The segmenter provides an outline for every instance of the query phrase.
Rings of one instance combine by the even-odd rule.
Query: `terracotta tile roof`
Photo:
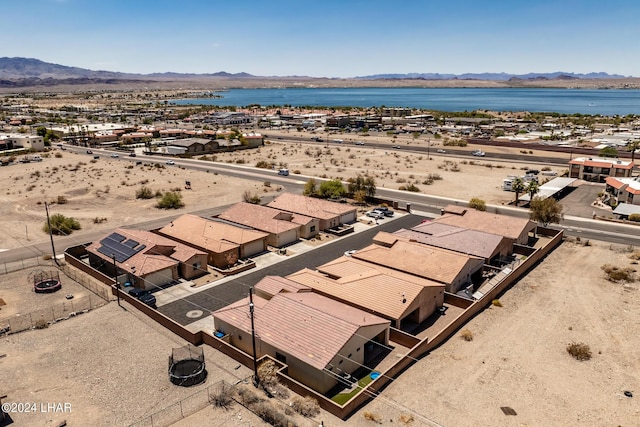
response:
[[[491,259],[502,243],[504,237],[497,235],[435,222],[427,222],[414,227],[410,230],[402,229],[393,233],[396,237],[401,237],[421,243],[454,251],[477,256],[488,259]],[[378,235],[373,240],[377,241]]]
[[[348,257],[343,256],[318,268],[318,271],[304,269],[288,276],[287,278],[312,288],[320,293],[331,297],[377,313],[391,319],[401,319],[416,308],[413,303],[426,287],[445,287],[442,284]]]
[[[384,266],[432,280],[448,284],[454,283],[458,277],[470,263],[482,266],[484,259],[423,244],[410,242],[404,239],[399,239],[391,247],[387,247],[375,244],[369,246],[354,253],[352,257],[361,260]]]
[[[299,224],[291,223],[292,215],[279,210],[255,204],[240,202],[220,214],[220,218],[247,226],[270,233],[276,234],[299,228]]]
[[[607,185],[608,185],[616,189],[620,189],[626,185],[625,182],[622,181],[614,177],[606,177],[605,181]]]
[[[390,321],[311,292],[291,294],[279,294],[268,300],[254,296],[254,320],[256,336],[279,351],[290,355],[319,370],[324,369],[363,326],[378,325],[388,325]],[[250,300],[246,299],[212,313],[214,317],[232,325],[250,334],[251,329],[248,305]]]
[[[444,209],[445,214],[433,220],[433,222],[451,225],[464,228],[485,232],[491,234],[495,234],[517,240],[525,230],[529,231],[535,228],[535,224],[527,219],[519,218],[486,212],[479,211],[469,208],[463,209],[464,215],[455,214],[452,212],[459,212],[461,207],[450,205]]]
[[[266,294],[273,296],[283,292],[297,293],[302,292],[311,291],[311,288],[307,287],[289,279],[278,276],[266,276],[255,285],[255,289],[261,291]]]
[[[323,219],[327,220],[356,210],[356,208],[343,204],[315,198],[289,193],[283,193],[267,205],[273,208],[304,215],[315,218]]]
[[[580,157],[570,161],[569,164],[582,165],[592,167],[610,168],[621,169],[631,169],[634,167],[634,163],[632,161],[622,160],[614,158],[606,158],[596,157],[588,158]]]
[[[118,267],[140,277],[159,271],[188,260],[197,255],[207,255],[203,252],[148,231],[140,230],[125,229],[119,228],[114,231],[128,239],[132,239],[147,247],[122,263],[118,263]],[[101,245],[101,238],[87,247],[88,251],[102,258],[107,262],[112,262],[112,259],[97,250]]]
[[[183,241],[188,242],[212,252],[219,253],[236,248],[240,245],[267,238],[268,234],[258,231],[218,221],[209,220],[192,214],[186,214],[174,220],[169,224],[159,230],[162,234],[179,238]]]

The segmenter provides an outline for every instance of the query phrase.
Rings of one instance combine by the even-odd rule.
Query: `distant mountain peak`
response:
[[[603,72],[595,72],[583,74],[579,73],[560,72],[542,73],[512,74],[502,72],[496,73],[485,72],[485,73],[444,74],[436,73],[417,73],[395,74],[379,74],[354,77],[357,79],[411,79],[434,80],[451,80],[455,79],[474,80],[511,81],[524,80],[549,80],[556,79],[563,80],[580,79],[625,78],[625,76],[616,74],[610,74]]]

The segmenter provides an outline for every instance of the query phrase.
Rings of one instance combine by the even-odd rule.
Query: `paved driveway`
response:
[[[402,228],[410,228],[419,224],[424,217],[408,214],[391,221],[382,221],[380,225],[364,231],[350,235],[278,263],[252,272],[235,279],[158,307],[158,311],[171,318],[182,325],[187,325],[199,319],[186,316],[188,312],[194,310],[203,310],[203,316],[208,316],[209,312],[217,310],[241,299],[247,296],[250,288],[267,275],[285,276],[306,267],[311,269],[340,257],[345,251],[353,249],[360,249],[371,244],[373,236],[380,231],[392,232]]]

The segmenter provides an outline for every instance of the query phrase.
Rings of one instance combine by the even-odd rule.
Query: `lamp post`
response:
[[[117,302],[119,307],[121,307],[120,301],[118,277],[117,273],[116,260],[115,254],[112,254],[113,265],[114,271],[114,281],[116,288]]]

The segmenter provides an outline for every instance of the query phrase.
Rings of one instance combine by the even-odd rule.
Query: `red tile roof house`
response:
[[[570,166],[569,177],[581,179],[586,181],[604,183],[607,176],[618,177],[630,177],[635,164],[631,161],[609,158],[592,157],[590,158],[581,157],[571,160],[569,163]]]
[[[463,228],[436,222],[427,222],[418,225],[410,229],[401,229],[393,233],[394,235],[424,244],[484,258],[486,264],[494,264],[507,257],[513,253],[513,241],[503,236]]]
[[[295,242],[301,238],[310,238],[316,235],[319,230],[319,221],[313,218],[295,214],[255,204],[240,202],[220,214],[218,217],[225,220],[247,226],[263,232],[270,233],[267,241],[270,246],[279,248]]]
[[[343,256],[338,259],[321,266],[315,271],[306,268],[286,277],[291,280],[311,288],[318,293],[349,305],[375,314],[390,320],[396,328],[401,328],[403,320],[417,325],[425,320],[444,304],[444,284],[349,257]]]
[[[375,315],[312,292],[283,292],[266,298],[254,296],[254,316],[257,358],[268,355],[287,365],[287,374],[294,379],[321,393],[325,393],[337,385],[340,378],[346,378],[363,365],[367,364],[381,346],[389,346],[389,321]],[[252,354],[251,320],[249,314],[249,300],[247,298],[212,313],[216,330],[225,334],[231,344],[248,354]],[[266,276],[267,281],[273,279]]]
[[[484,262],[483,258],[439,248],[411,241],[389,233],[378,233],[374,239],[374,244],[352,254],[353,258],[390,268],[443,284],[447,292],[454,293],[472,284],[472,276],[476,275],[480,278]]]
[[[181,277],[188,280],[199,276],[206,272],[206,265],[207,257],[206,253],[148,231],[124,229],[117,229],[112,233],[86,247],[89,257],[89,262],[92,267],[109,275],[113,276],[113,255],[116,255],[116,268],[119,275],[127,275],[123,278],[118,278],[121,284],[128,282],[137,287],[147,289],[153,289],[167,284]]]
[[[630,178],[622,178],[606,177],[606,191],[617,198],[617,203],[625,203],[637,205],[640,205],[640,177]]]
[[[536,224],[528,219],[519,218],[486,212],[478,211],[471,208],[452,205],[449,205],[443,209],[444,215],[433,220],[435,223],[445,224],[467,229],[481,231],[486,233],[500,235],[512,240],[514,244],[527,245],[528,241],[529,233],[535,231]]]
[[[185,214],[174,220],[166,226],[160,229],[157,233],[204,251],[208,253],[208,263],[214,267],[225,268],[235,264],[240,259],[245,259],[263,252],[267,250],[267,240],[268,234],[241,226],[237,226],[218,220],[211,220],[190,214]]]
[[[355,222],[357,218],[357,208],[344,204],[332,202],[326,200],[288,193],[283,193],[271,202],[267,204],[268,207],[319,219],[319,223],[320,231],[322,231],[343,225]]]

